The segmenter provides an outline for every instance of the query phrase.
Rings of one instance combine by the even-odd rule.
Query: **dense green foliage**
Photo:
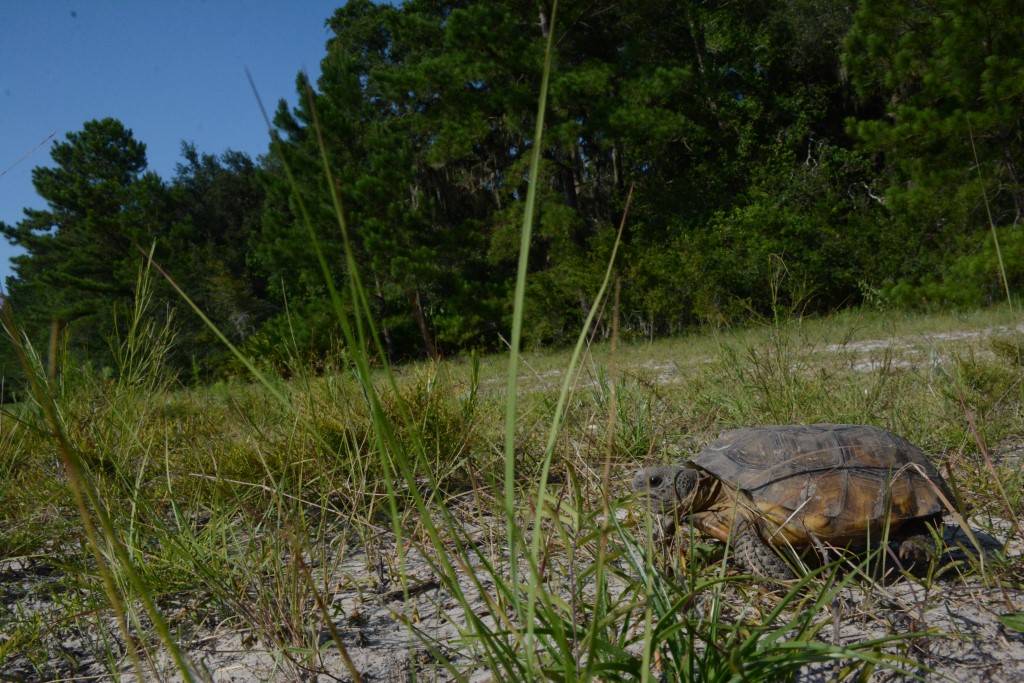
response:
[[[1018,226],[1024,214],[1024,201],[1019,166],[1024,150],[1024,5],[1016,0],[965,4],[948,0],[928,3],[863,1],[847,43],[846,61],[860,96],[886,103],[883,117],[851,117],[847,125],[866,150],[879,154],[885,168],[878,176],[894,218],[904,227],[912,266],[905,274],[908,280],[891,289],[895,298],[909,304],[915,298],[943,303],[977,304],[1003,294],[995,258],[986,267],[978,261],[982,254],[994,255],[991,234],[984,230],[990,219],[997,226],[1011,226],[1001,237],[1019,255],[1021,236]],[[1006,260],[1007,277],[1017,291],[1024,281],[1019,258]]]
[[[992,237],[1000,235],[1009,288],[1021,289],[1021,120],[1024,98],[1024,4],[1011,0],[983,4],[812,0],[709,2],[647,0],[601,3],[568,0],[560,4],[527,303],[529,343],[563,343],[587,316],[632,188],[618,271],[622,283],[620,308],[625,334],[653,336],[795,307],[815,313],[861,303],[979,305],[1005,297]],[[322,139],[386,355],[398,359],[501,346],[508,319],[547,24],[534,2],[410,0],[397,7],[352,0],[334,14],[319,81],[310,88],[299,77],[300,106],[279,106],[274,119],[277,144],[257,162],[235,151],[212,157],[186,145],[176,177],[167,182],[146,171],[144,145],[116,120],[92,121],[53,147],[54,169],[36,169],[36,189],[50,206],[0,230],[26,251],[5,291],[31,338],[41,342],[54,319],[67,326],[70,347],[105,365],[116,304],[128,306],[138,264],[155,241],[157,261],[246,351],[275,363],[331,356],[337,332],[310,232],[316,235],[338,284],[346,277],[342,233],[319,154]],[[180,314],[175,363],[191,377],[230,371],[220,346],[203,326]]]

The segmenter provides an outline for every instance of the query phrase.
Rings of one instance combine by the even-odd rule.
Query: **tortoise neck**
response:
[[[686,507],[692,511],[697,512],[705,510],[720,497],[721,481],[717,478],[702,471],[698,471],[698,480],[696,485],[694,486],[690,505]]]

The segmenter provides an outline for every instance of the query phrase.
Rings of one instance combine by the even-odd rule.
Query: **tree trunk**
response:
[[[381,331],[384,338],[385,349],[389,362],[394,362],[394,346],[387,322],[387,305],[383,293],[379,277],[375,271],[373,274],[378,311],[377,312],[380,318]]]
[[[63,322],[58,318],[53,318],[51,325],[49,344],[47,358],[47,378],[51,386],[55,383],[57,376],[57,367],[60,338],[63,328]]]
[[[406,294],[422,337],[427,355],[435,361],[440,357],[436,346],[428,328],[418,291],[413,289],[407,289]]]

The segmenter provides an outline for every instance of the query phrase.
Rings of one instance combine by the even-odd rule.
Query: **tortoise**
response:
[[[887,529],[889,540],[904,539],[899,549],[901,559],[917,560],[926,555],[928,524],[940,525],[943,511],[954,500],[946,481],[919,448],[900,436],[874,426],[830,424],[765,426],[727,430],[686,464],[650,467],[639,470],[631,481],[634,492],[646,494],[651,512],[666,513],[666,530],[672,529],[672,519],[688,517],[697,530],[732,545],[735,558],[752,573],[779,579],[794,578],[794,572],[773,548],[865,545],[880,540]]]

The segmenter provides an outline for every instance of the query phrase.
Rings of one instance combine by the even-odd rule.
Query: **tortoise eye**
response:
[[[658,488],[662,486],[663,482],[663,477],[660,475],[652,475],[648,481],[648,486],[651,488]]]

